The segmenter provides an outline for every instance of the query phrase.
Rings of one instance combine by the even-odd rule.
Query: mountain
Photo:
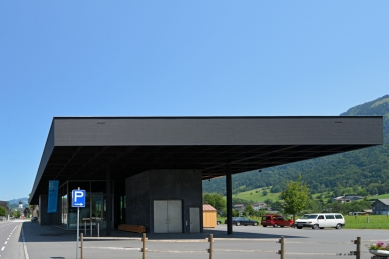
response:
[[[339,116],[353,116],[380,115],[384,116],[384,145],[315,159],[264,169],[263,168],[261,173],[254,171],[233,175],[233,194],[267,186],[272,186],[270,192],[277,192],[281,191],[289,180],[295,180],[297,175],[301,174],[303,180],[307,183],[310,188],[311,193],[326,192],[332,191],[336,196],[347,193],[352,193],[361,195],[389,193],[389,94],[377,99],[351,108]],[[215,192],[225,195],[225,177],[203,181],[203,191],[207,193]]]
[[[23,203],[23,205],[28,205],[28,198],[21,198],[17,199],[13,199],[8,201],[9,205],[15,204],[19,205],[19,201],[22,201]]]

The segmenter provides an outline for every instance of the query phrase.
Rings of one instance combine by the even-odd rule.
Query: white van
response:
[[[345,224],[345,220],[342,214],[338,213],[315,213],[311,214],[306,214],[304,215],[300,218],[295,221],[295,225],[297,229],[301,229],[304,227],[310,227],[313,229],[324,229],[324,227],[332,227],[337,229],[341,229]]]

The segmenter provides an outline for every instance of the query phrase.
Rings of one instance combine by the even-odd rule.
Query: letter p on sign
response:
[[[86,195],[86,191],[84,190],[72,190],[72,207],[85,207]]]

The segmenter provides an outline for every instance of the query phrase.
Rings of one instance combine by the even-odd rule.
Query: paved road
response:
[[[22,225],[22,221],[10,221],[6,222],[0,222],[0,259],[25,259],[23,247],[23,243],[20,238],[21,227]]]
[[[368,240],[381,240],[389,241],[389,230],[350,230],[344,229],[340,230],[330,229],[319,230],[305,229],[300,230],[289,228],[269,228],[246,226],[234,227],[234,235],[226,235],[227,225],[220,225],[213,229],[206,229],[204,234],[147,234],[149,240],[147,244],[148,252],[146,258],[151,259],[195,259],[210,258],[206,251],[209,246],[208,242],[175,242],[171,243],[151,241],[165,241],[169,239],[176,239],[182,241],[186,241],[190,239],[205,239],[212,233],[215,239],[213,259],[261,258],[277,259],[281,257],[275,253],[281,246],[275,241],[284,235],[285,239],[286,259],[318,259],[339,258],[341,253],[343,257],[351,251],[356,250],[356,246],[350,241],[361,237],[363,241],[361,248],[362,252],[362,259],[370,259],[371,257],[364,245],[372,243]],[[26,222],[23,227],[27,246],[30,259],[75,259],[75,231],[67,231],[51,226],[40,226],[35,222]],[[139,250],[143,243],[138,240],[86,240],[84,245],[89,248],[94,247],[94,249],[84,249],[84,259],[95,259],[112,258],[116,259],[127,258],[143,258]],[[140,238],[141,234],[113,231],[115,235],[136,237]],[[346,256],[346,258],[355,258],[355,256]],[[97,249],[106,247],[111,249]],[[176,253],[180,251],[185,253]]]

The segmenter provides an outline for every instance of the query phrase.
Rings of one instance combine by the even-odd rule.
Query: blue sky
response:
[[[26,197],[32,187],[53,116],[138,116],[255,115],[262,116],[337,115],[356,105],[375,99],[389,93],[389,1],[359,1],[355,0],[331,1],[168,1],[35,1],[20,0],[16,1],[0,1],[0,117],[0,200]]]

